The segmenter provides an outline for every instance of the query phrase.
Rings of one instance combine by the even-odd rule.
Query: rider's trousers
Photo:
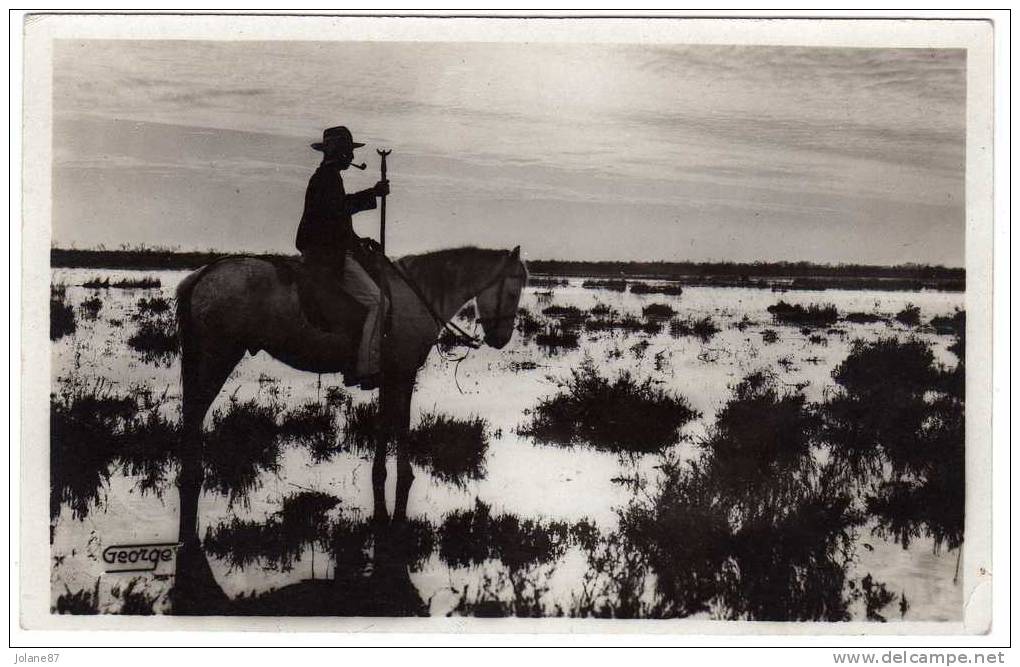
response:
[[[366,377],[380,372],[380,351],[382,327],[382,319],[384,312],[382,291],[361,265],[355,258],[352,252],[348,251],[343,265],[342,282],[345,291],[367,310],[361,340],[359,347],[355,371],[358,377]]]

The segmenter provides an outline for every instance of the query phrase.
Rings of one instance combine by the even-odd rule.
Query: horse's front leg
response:
[[[394,520],[399,521],[406,520],[409,491],[414,479],[409,453],[409,437],[411,417],[411,403],[414,386],[414,376],[402,378],[396,382],[394,388],[393,406],[396,429],[395,434],[397,446],[397,477],[394,513]]]
[[[373,462],[372,473],[374,520],[379,523],[386,523],[389,519],[386,502],[385,486],[387,475],[386,465],[387,459],[389,435],[386,423],[387,417],[386,405],[387,393],[383,388],[380,393],[379,405],[379,422],[376,426],[375,433],[375,450]]]

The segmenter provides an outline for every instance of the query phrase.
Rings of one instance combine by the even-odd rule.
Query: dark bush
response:
[[[458,510],[447,516],[438,530],[439,546],[439,555],[450,567],[462,567],[481,564],[490,559],[500,560],[513,573],[537,564],[549,563],[562,555],[568,545],[570,526],[563,522],[546,522],[530,519],[524,519],[512,514],[493,515],[490,506],[476,499],[473,510]]]
[[[636,294],[658,294],[676,296],[680,296],[683,290],[680,284],[670,283],[656,285],[652,285],[641,282],[632,282],[630,288],[631,293]]]
[[[531,421],[517,430],[520,434],[530,436],[541,442],[563,445],[587,445],[601,449],[643,452],[655,452],[677,442],[679,428],[699,415],[684,399],[652,385],[651,378],[639,383],[625,372],[612,381],[600,375],[589,359],[580,368],[573,370],[571,378],[564,384],[560,393],[550,398],[543,399],[535,409]]]
[[[569,286],[569,281],[565,279],[531,275],[528,276],[528,285],[533,287],[550,288]]]
[[[851,312],[844,317],[844,320],[853,323],[866,324],[870,323],[883,322],[887,321],[887,318],[877,313]]]
[[[131,348],[140,353],[141,358],[148,363],[171,365],[173,358],[179,353],[179,341],[176,328],[176,321],[171,317],[161,316],[153,319],[147,319],[140,321],[134,333],[128,338],[127,343]]]
[[[442,413],[423,413],[418,424],[411,432],[409,450],[413,461],[428,470],[439,479],[445,482],[461,485],[468,480],[482,479],[485,474],[484,460],[489,444],[486,421],[479,417],[458,419]]]
[[[99,503],[101,489],[111,475],[110,467],[118,453],[119,438],[123,435],[125,423],[135,414],[136,406],[132,398],[111,393],[103,384],[64,386],[60,393],[50,395],[50,518],[59,516],[61,505],[67,505],[76,519],[83,519],[88,515],[90,507]]]
[[[340,451],[340,429],[339,416],[334,405],[328,401],[324,404],[316,401],[310,401],[285,413],[282,418],[279,429],[280,436],[308,448],[314,462],[328,461]]]
[[[159,315],[167,313],[172,309],[171,299],[161,296],[138,299],[137,306],[138,312],[143,315]]]
[[[55,286],[51,288],[50,305],[50,341],[55,341],[76,331],[76,322],[74,310],[66,301],[66,288],[62,286]]]
[[[79,311],[83,318],[90,320],[96,320],[103,305],[103,300],[97,295],[85,299],[79,306]]]
[[[954,379],[963,372],[963,362],[951,373],[935,365],[933,351],[923,341],[887,339],[869,343],[855,342],[848,358],[832,372],[841,389],[824,404],[822,413],[825,421],[824,437],[836,462],[848,469],[871,492],[866,499],[868,509],[878,521],[878,530],[905,545],[922,534],[933,538],[937,549],[943,545],[956,549],[963,541],[965,477],[965,426],[962,384]]]
[[[519,309],[516,321],[516,331],[526,338],[531,338],[542,330],[543,326],[542,322],[534,317],[530,311],[522,307]]]
[[[278,406],[261,404],[255,398],[242,402],[232,398],[226,408],[217,409],[212,415],[212,427],[205,437],[205,464],[206,470],[205,489],[228,497],[228,505],[232,506],[239,500],[247,507],[249,493],[260,486],[260,477],[265,472],[275,472],[279,471],[280,431],[276,419],[279,410]]]
[[[798,304],[794,305],[782,301],[767,308],[767,310],[773,317],[776,322],[800,326],[829,327],[837,321],[839,317],[837,309],[831,305],[818,306],[813,304],[806,307]]]
[[[545,328],[545,330],[535,336],[535,341],[537,345],[546,348],[550,351],[554,351],[561,348],[574,349],[578,348],[579,338],[577,333],[564,328],[561,326],[552,325]]]
[[[802,395],[780,391],[774,378],[763,372],[751,374],[735,387],[732,399],[721,410],[698,459],[688,464],[667,458],[656,494],[633,502],[621,513],[621,533],[646,559],[656,577],[656,616],[686,616],[711,610],[731,619],[787,621],[796,620],[849,620],[846,570],[852,560],[853,529],[861,520],[852,508],[852,496],[834,484],[828,473],[818,468],[810,453],[816,427]]]
[[[643,306],[642,313],[644,317],[649,318],[668,319],[677,313],[672,307],[667,304],[654,303],[644,307]]]
[[[908,326],[918,326],[920,323],[920,308],[912,304],[908,304],[895,315],[895,319],[901,323]]]
[[[585,330],[588,332],[621,331],[628,333],[645,333],[650,335],[654,335],[660,333],[662,329],[662,323],[656,320],[640,320],[631,316],[626,316],[620,319],[610,318],[602,318],[589,320],[585,322]]]
[[[709,340],[720,330],[709,315],[696,320],[690,320],[674,319],[670,321],[669,332],[672,337],[677,338],[684,336],[693,336],[705,341]]]
[[[612,291],[623,292],[627,290],[627,281],[623,280],[607,279],[608,280],[590,279],[582,282],[582,287],[588,289],[604,289]]]

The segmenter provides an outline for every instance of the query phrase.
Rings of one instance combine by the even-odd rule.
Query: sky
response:
[[[344,176],[348,191],[371,186],[378,176],[377,148],[390,149],[386,244],[391,255],[469,244],[503,249],[519,245],[528,259],[702,260],[964,265],[965,51],[952,50],[620,44],[147,41],[57,41],[54,54],[53,117],[53,245],[64,247],[168,246],[183,249],[291,252],[305,187],[321,156],[309,148],[326,126],[347,125],[365,146],[355,158],[370,167]],[[357,233],[377,238],[379,218],[377,210],[355,216]]]

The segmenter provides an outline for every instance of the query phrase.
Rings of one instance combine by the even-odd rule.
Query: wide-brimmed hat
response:
[[[353,141],[352,135],[348,128],[343,125],[324,129],[322,141],[310,144],[311,148],[320,151],[324,151],[327,144],[338,143],[352,149],[362,147],[366,144]]]

